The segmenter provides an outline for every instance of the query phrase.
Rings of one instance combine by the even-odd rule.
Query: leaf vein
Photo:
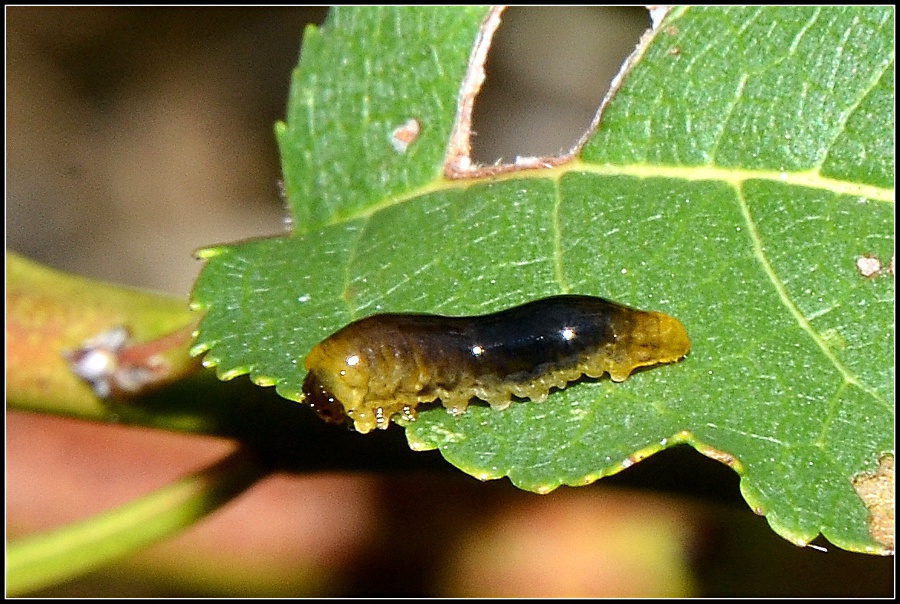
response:
[[[783,282],[769,261],[763,249],[762,240],[755,221],[751,214],[749,206],[743,194],[743,190],[738,188],[735,193],[752,241],[753,252],[782,302],[794,318],[800,328],[808,334],[825,356],[839,372],[845,382],[856,386],[885,406],[889,405],[876,390],[860,382],[857,376],[852,372],[838,359],[822,337],[810,324],[791,298]]]
[[[565,278],[563,266],[563,258],[562,229],[560,219],[562,200],[562,193],[560,187],[560,178],[553,179],[555,200],[552,217],[553,240],[554,260],[554,272],[555,278],[560,287],[563,292],[568,293],[571,289]]]
[[[351,297],[350,292],[352,280],[351,270],[359,251],[363,236],[371,220],[371,215],[362,217],[359,229],[355,231],[356,238],[349,250],[345,266],[341,299],[347,307],[350,318],[355,318],[355,311],[350,302]]]
[[[743,95],[743,92],[750,75],[744,72],[736,84],[734,93],[728,108],[723,117],[719,122],[720,125],[714,138],[715,142],[711,146],[707,159],[708,163],[712,165],[716,164],[716,159],[719,147],[724,138],[725,134],[728,130],[727,126],[739,103]]]
[[[847,124],[851,118],[855,115],[857,110],[866,99],[872,90],[877,87],[886,70],[893,67],[895,61],[891,60],[886,62],[881,70],[874,72],[871,80],[868,85],[861,89],[860,93],[854,100],[838,118],[833,129],[833,134],[832,139],[826,146],[827,149],[832,149],[835,145],[839,136],[845,133]],[[823,164],[827,159],[827,153],[822,158]],[[817,173],[821,167],[820,164],[816,169]]]

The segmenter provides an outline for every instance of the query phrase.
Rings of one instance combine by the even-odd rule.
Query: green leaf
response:
[[[736,8],[675,9],[644,43],[602,116],[601,126],[570,161],[551,167],[459,180],[441,179],[439,166],[450,132],[447,78],[460,80],[483,13],[406,9],[338,9],[305,53],[295,80],[287,126],[279,128],[291,207],[301,225],[292,236],[209,249],[194,294],[194,307],[206,310],[195,348],[226,379],[242,373],[299,401],[304,357],[316,342],[355,318],[388,310],[477,315],[560,292],[592,294],[675,316],[686,326],[694,347],[685,361],[634,374],[626,382],[585,381],[552,394],[545,403],[518,402],[502,412],[476,403],[458,418],[433,405],[405,427],[412,448],[437,449],[453,464],[482,480],[506,476],[522,488],[546,493],[561,484],[582,485],[623,469],[663,448],[684,442],[739,471],[743,495],[779,534],[802,546],[821,533],[840,548],[884,554],[891,546],[873,539],[867,526],[867,508],[853,489],[852,478],[876,468],[880,457],[893,451],[893,210],[893,8]],[[410,99],[417,99],[422,135],[404,154],[385,144],[392,128],[410,116]],[[388,85],[374,73],[393,80],[411,72],[441,76],[416,80],[417,89]],[[383,51],[367,38],[385,30],[385,23],[395,23],[394,43]],[[431,56],[444,70],[404,69],[403,60],[418,61]],[[878,259],[881,270],[866,277],[857,266],[861,258]],[[333,115],[317,97],[343,97]],[[371,100],[393,118],[371,119]]]
[[[480,7],[334,9],[322,31],[310,24],[305,31],[301,64],[293,75],[288,104],[287,123],[277,124],[276,132],[281,151],[285,190],[297,232],[306,232],[371,210],[438,178],[455,111],[458,88],[468,62],[473,38],[487,11]],[[403,152],[395,151],[390,140],[395,129],[403,127],[410,120],[417,122],[421,135]]]

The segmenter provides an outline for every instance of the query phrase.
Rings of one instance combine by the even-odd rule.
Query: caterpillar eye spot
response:
[[[375,428],[386,429],[395,413],[414,421],[418,404],[439,400],[454,416],[464,413],[471,398],[479,398],[499,410],[509,407],[513,398],[543,401],[552,388],[561,388],[583,376],[598,378],[607,372],[615,383],[624,381],[636,368],[674,362],[685,356],[690,350],[690,342],[682,324],[666,314],[640,310],[595,297],[580,295],[562,295],[538,300],[492,314],[470,317],[456,317],[420,314],[378,314],[353,322],[316,345],[303,361],[308,373],[303,385],[305,400],[329,423],[351,423],[362,434]]]

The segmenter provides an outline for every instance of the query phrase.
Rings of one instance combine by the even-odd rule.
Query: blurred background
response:
[[[843,552],[818,539],[828,552],[797,548],[776,536],[741,500],[736,474],[686,447],[661,453],[616,476],[581,489],[562,488],[544,497],[516,490],[505,480],[483,484],[452,469],[385,474],[282,474],[266,480],[188,532],[83,577],[40,592],[45,596],[352,596],[889,596],[893,588],[893,560]],[[279,162],[272,124],[284,116],[287,91],[305,24],[323,22],[325,8],[93,8],[7,7],[7,248],[64,271],[186,296],[201,265],[191,255],[198,247],[284,232],[284,209],[278,193]],[[572,147],[590,123],[613,75],[650,23],[646,9],[582,8],[511,8],[505,15],[489,59],[487,82],[476,104],[474,156],[480,163],[559,153]],[[221,457],[235,446],[224,440],[7,412],[7,532],[13,537],[80,519],[164,485]],[[403,431],[394,428],[388,437],[403,442]]]

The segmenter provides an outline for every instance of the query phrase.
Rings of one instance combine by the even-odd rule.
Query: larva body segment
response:
[[[501,410],[509,405],[513,396],[543,401],[553,387],[561,388],[584,375],[596,378],[608,373],[617,382],[625,380],[637,367],[673,362],[685,356],[691,347],[685,330],[677,320],[659,312],[641,311],[596,297],[562,294],[487,315],[468,317],[454,317],[420,314],[379,314],[353,322],[316,345],[305,359],[308,374],[302,387],[308,403],[327,420],[340,424],[350,419],[359,433],[387,427],[391,416],[399,412],[413,418],[417,404],[438,400],[453,413],[463,413],[472,397],[482,400]]]

